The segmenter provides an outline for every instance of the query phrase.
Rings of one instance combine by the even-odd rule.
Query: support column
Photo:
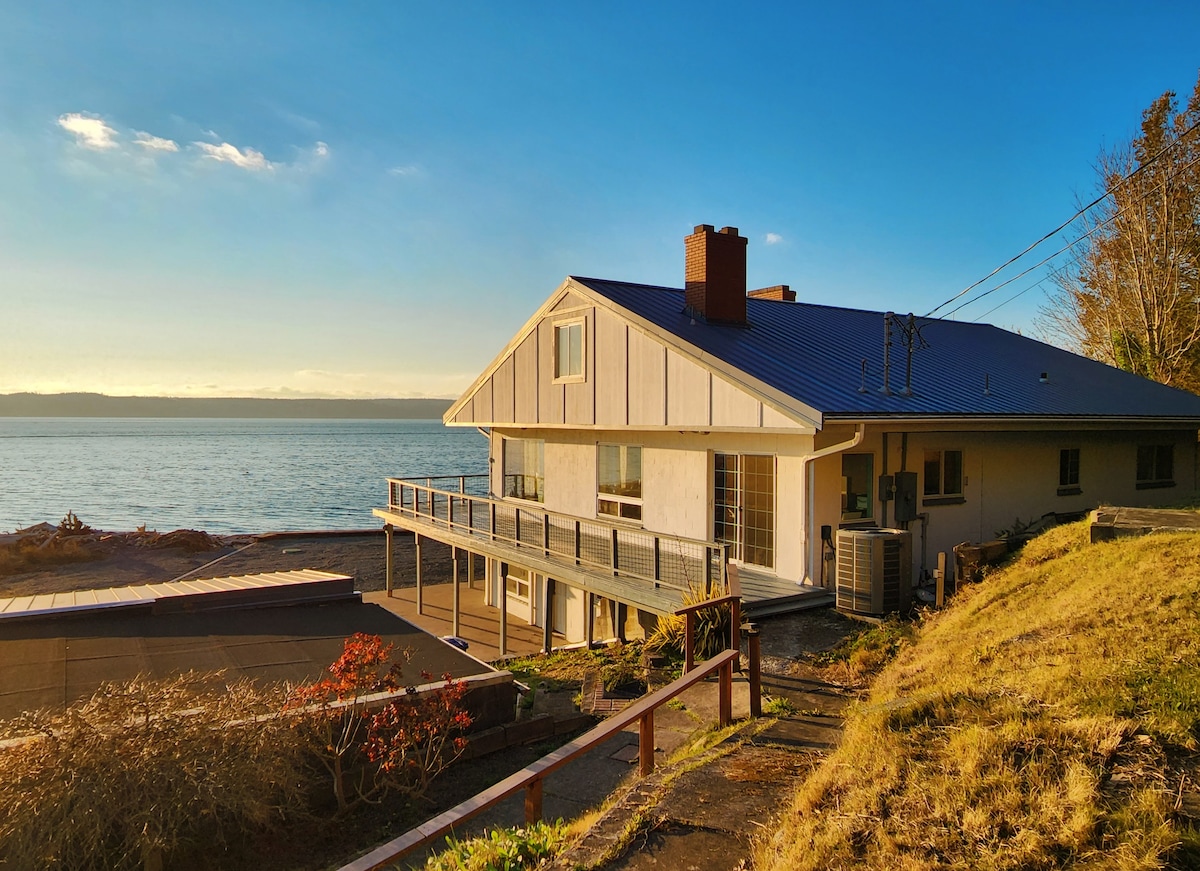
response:
[[[626,643],[626,630],[625,625],[627,621],[627,612],[628,606],[622,602],[614,602],[615,625],[614,627],[617,640],[622,643]]]
[[[585,639],[588,649],[592,648],[595,642],[594,631],[595,603],[595,594],[589,591],[584,596],[585,611]]]
[[[545,583],[543,618],[543,652],[550,654],[553,650],[553,617],[554,611],[553,602],[555,591],[555,579],[547,576]]]
[[[416,594],[416,604],[418,616],[423,614],[423,590],[422,567],[422,539],[420,534],[414,532],[415,548],[415,572]]]
[[[452,634],[456,637],[460,635],[460,603],[459,568],[460,564],[459,557],[459,549],[456,547],[452,547],[452,574],[453,594],[452,598],[453,604]]]
[[[508,563],[501,561],[499,565],[499,577],[497,581],[497,593],[499,600],[500,620],[498,645],[500,657],[507,655],[507,583]]]
[[[385,560],[385,587],[387,596],[392,598],[393,592],[394,564],[394,529],[391,523],[384,525],[386,547]]]

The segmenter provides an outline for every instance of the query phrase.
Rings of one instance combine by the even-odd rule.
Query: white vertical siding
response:
[[[629,425],[634,426],[664,426],[666,422],[666,351],[665,346],[637,330],[630,329],[628,335],[629,360],[628,371],[628,383]]]

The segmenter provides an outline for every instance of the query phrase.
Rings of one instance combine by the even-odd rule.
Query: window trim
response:
[[[502,441],[501,468],[501,493],[503,499],[528,503],[532,505],[544,505],[545,497],[545,439],[537,439],[503,436]],[[541,467],[537,470],[538,474],[534,475],[523,473],[519,477],[532,477],[540,483],[541,497],[537,496],[535,491],[535,497],[510,495],[508,484],[509,478],[519,476],[508,474],[508,463],[510,443],[519,443],[523,445],[529,443],[541,443]]]
[[[644,506],[643,446],[639,444],[628,444],[601,442],[597,444],[596,463],[596,519],[616,521],[641,526],[643,522]],[[636,449],[639,455],[638,462],[639,473],[638,482],[638,490],[643,494],[635,497],[622,494],[608,493],[601,491],[599,478],[600,474],[600,452],[601,448],[617,448],[621,454],[627,454],[629,450]],[[622,505],[637,506],[637,518],[624,516],[620,513]],[[600,507],[602,502],[610,502],[618,506],[618,514],[609,514],[601,511]],[[621,463],[623,469],[627,464]]]
[[[856,518],[847,518],[845,508],[841,512],[839,526],[844,527],[874,525],[876,521],[878,500],[876,490],[877,483],[875,475],[875,453],[870,451],[863,452],[846,452],[841,454],[844,472],[846,457],[865,457],[869,459],[869,468],[867,474],[867,480],[868,490],[866,494],[868,506],[863,517]],[[847,478],[843,473],[842,478]]]
[[[552,383],[559,384],[585,382],[587,375],[587,318],[582,316],[577,316],[555,321],[553,325],[552,370],[553,374]],[[580,346],[580,369],[579,373],[560,374],[559,366],[560,331],[568,330],[579,326]]]
[[[1172,488],[1176,486],[1174,475],[1174,442],[1164,444],[1140,444],[1136,446],[1135,461],[1135,490]],[[1155,450],[1152,473],[1158,476],[1159,468],[1160,450],[1166,449],[1170,465],[1170,475],[1165,477],[1140,478],[1140,457],[1136,454],[1140,454],[1143,449]]]
[[[1080,485],[1081,473],[1081,449],[1077,447],[1065,447],[1059,449],[1059,469],[1058,484],[1056,492],[1058,496],[1066,496],[1079,495],[1083,492]],[[1074,467],[1072,476],[1072,463]]]
[[[964,451],[960,448],[924,448],[924,454],[937,453],[939,456],[939,492],[931,493],[927,492],[927,479],[925,471],[925,459],[923,458],[921,487],[922,499],[922,507],[927,506],[954,505],[966,503],[965,489],[967,485],[967,477],[965,471]],[[959,463],[959,490],[948,492],[945,489],[945,468],[946,454],[958,453]]]
[[[524,604],[530,604],[532,600],[534,587],[534,573],[527,569],[509,564],[505,579],[505,597],[512,597]],[[526,587],[526,591],[523,595],[520,591],[521,584]],[[510,581],[515,589],[509,589]],[[524,572],[524,577],[521,576],[520,572]]]

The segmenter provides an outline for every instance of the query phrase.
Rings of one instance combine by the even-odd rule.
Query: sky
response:
[[[0,393],[90,391],[121,395],[312,397],[455,397],[464,390],[568,274],[682,287],[684,238],[697,223],[738,227],[747,238],[750,287],[789,283],[801,301],[923,314],[978,280],[1065,220],[1095,192],[1094,159],[1134,135],[1143,110],[1164,90],[1189,95],[1200,72],[1200,4],[1143,2],[672,3],[410,2],[0,2]],[[1047,266],[954,315],[1035,333]],[[994,285],[1061,247],[1055,241],[992,280]]]

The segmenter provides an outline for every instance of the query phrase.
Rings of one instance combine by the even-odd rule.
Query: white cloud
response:
[[[314,156],[318,158],[324,158],[328,156],[330,152],[328,145],[322,141],[318,141],[315,145],[313,151]]]
[[[80,113],[68,113],[60,116],[57,121],[58,125],[75,136],[78,145],[82,147],[97,150],[105,150],[117,147],[116,137],[118,131],[107,125],[100,117],[94,117]]]
[[[774,245],[783,242],[783,237],[779,234],[770,232],[765,235],[765,243],[768,245]]]
[[[155,136],[145,132],[135,132],[135,143],[148,151],[154,151],[175,152],[179,151],[179,147],[177,143],[172,140]]]
[[[420,173],[420,168],[414,165],[407,165],[390,168],[387,174],[400,177],[416,175]]]
[[[241,168],[252,171],[269,170],[274,168],[273,164],[260,152],[248,147],[243,150],[231,144],[223,142],[219,146],[201,142],[195,142],[194,144],[204,152],[207,157],[222,162],[229,162]]]

